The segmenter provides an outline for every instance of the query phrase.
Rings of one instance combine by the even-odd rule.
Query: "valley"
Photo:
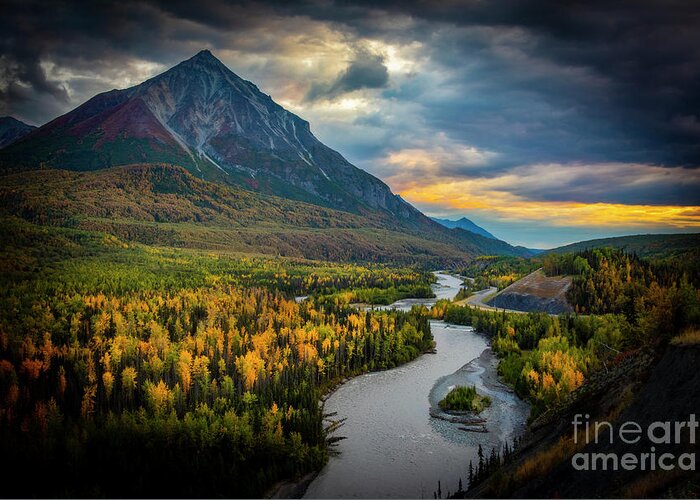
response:
[[[544,251],[507,243],[465,217],[454,220],[429,218],[379,180],[315,138],[309,122],[283,108],[254,84],[236,75],[207,49],[141,83],[101,93],[38,128],[8,119],[0,123],[0,470],[10,479],[31,471],[42,481],[7,480],[3,492],[12,497],[259,497],[267,493],[315,498],[518,496],[658,496],[697,492],[697,475],[576,474],[570,466],[578,435],[568,425],[575,414],[588,414],[619,427],[626,418],[648,422],[668,411],[678,420],[695,408],[700,317],[700,234],[641,235],[590,240]],[[456,386],[475,387],[481,412],[446,413],[438,404]]]

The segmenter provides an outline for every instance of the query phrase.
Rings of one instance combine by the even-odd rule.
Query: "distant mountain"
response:
[[[457,220],[453,220],[431,217],[432,220],[448,228],[459,228],[492,239],[498,239],[490,233],[470,220],[465,217],[463,217]]]
[[[6,116],[4,117],[0,117],[0,148],[3,148],[15,142],[33,131],[36,127],[27,124],[10,116]]]
[[[621,249],[629,253],[633,253],[641,257],[658,258],[688,257],[700,260],[700,233],[691,233],[689,234],[652,234],[615,237],[584,241],[560,247],[547,251],[553,253],[561,253],[576,252],[590,249],[608,247]]]
[[[206,50],[135,87],[100,94],[0,151],[0,173],[10,176],[36,170],[50,168],[87,172],[127,165],[173,165],[208,183],[199,186],[193,203],[208,203],[205,191],[221,184],[236,188],[231,195],[239,196],[240,188],[297,202],[293,209],[302,223],[295,225],[268,204],[256,202],[245,210],[260,210],[259,219],[271,222],[275,213],[279,222],[286,220],[290,227],[306,227],[310,212],[316,212],[319,206],[332,209],[325,226],[334,227],[331,219],[337,218],[341,227],[348,219],[340,213],[360,216],[352,222],[358,227],[388,230],[404,239],[399,254],[415,253],[416,260],[460,261],[482,254],[527,255],[526,249],[514,247],[504,242],[462,230],[450,230],[431,220],[391,191],[381,180],[349,163],[338,153],[324,145],[311,133],[309,123],[281,107],[251,83],[238,77]],[[23,195],[29,206],[26,212],[30,220],[34,210],[45,213],[42,203],[53,206],[52,200],[59,199],[57,212],[70,212],[71,220],[84,220],[90,207],[76,200],[68,201],[62,187],[51,182],[51,177],[29,176],[16,184],[39,182],[47,186],[26,186]],[[143,222],[142,200],[153,198],[149,193],[130,192],[129,210],[122,212],[103,204],[118,194],[120,207],[124,200],[122,185],[102,182],[104,196],[94,196],[94,202],[103,207],[102,214]],[[377,240],[359,253],[345,252],[353,259],[371,260],[385,257],[390,245],[377,233]],[[182,222],[179,212],[159,211],[155,222]],[[122,176],[143,176],[144,169],[131,168],[120,171]],[[209,224],[231,224],[236,218],[227,221],[212,216]],[[74,182],[94,182],[102,177],[81,176]],[[38,219],[57,223],[55,217],[45,215]],[[306,244],[303,238],[291,245],[296,249]],[[45,189],[38,199],[33,187]],[[353,245],[352,239],[345,239],[342,245]],[[176,177],[185,178],[180,169]]]

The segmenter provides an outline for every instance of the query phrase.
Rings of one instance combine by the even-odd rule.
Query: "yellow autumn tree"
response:
[[[121,384],[127,400],[130,400],[133,395],[136,388],[137,374],[136,369],[130,366],[123,369],[121,375]]]
[[[172,406],[173,400],[173,394],[162,379],[157,384],[147,381],[144,388],[146,396],[146,400],[151,410],[157,413],[161,413],[169,411]]]
[[[265,362],[256,351],[250,351],[243,355],[237,357],[235,362],[237,370],[244,381],[246,389],[250,390],[254,385],[258,378],[258,374],[264,371],[265,367]]]
[[[185,349],[180,352],[177,368],[178,366],[178,370],[184,393],[188,394],[191,386],[192,380],[192,366],[193,362],[191,353]]]
[[[105,371],[102,376],[103,385],[105,390],[106,397],[109,399],[112,393],[114,382],[114,377],[111,371]]]

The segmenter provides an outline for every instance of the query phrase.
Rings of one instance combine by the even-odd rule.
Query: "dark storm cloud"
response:
[[[364,88],[380,88],[385,86],[388,81],[388,71],[383,62],[383,58],[379,56],[365,55],[363,57],[352,62],[335,83],[333,87],[342,92],[347,92]]]
[[[234,2],[214,1],[83,2],[10,0],[4,3],[0,26],[0,114],[12,113],[35,123],[46,121],[110,86],[138,83],[137,76],[154,70],[137,66],[144,61],[158,63],[163,70],[205,47],[233,51],[234,55],[260,55],[254,75],[300,86],[297,102],[338,98],[345,93],[371,91],[383,108],[344,124],[323,124],[322,137],[370,170],[385,155],[441,133],[454,143],[496,153],[478,165],[456,162],[441,164],[438,175],[496,177],[521,164],[608,162],[656,164],[671,167],[700,165],[700,8],[697,3],[672,1],[538,2],[531,0],[452,1],[448,2],[394,1]],[[340,33],[354,54],[333,73],[317,80],[305,80],[293,71],[299,60],[290,60],[287,67],[272,67],[268,56],[280,51],[285,34],[298,33],[323,46],[324,34],[305,32],[311,22],[324,23],[333,32]],[[383,53],[364,50],[358,40],[371,39],[401,47],[419,42],[420,71],[395,78]],[[598,201],[589,190],[590,201],[654,202],[655,191],[647,186],[635,192],[634,182],[616,190],[613,177]],[[660,190],[657,201],[699,204],[694,184]],[[561,186],[556,195],[532,188],[521,194],[537,198],[586,198],[578,186]],[[80,75],[74,78],[53,74],[59,70]]]
[[[700,184],[700,170],[688,168],[667,168],[636,164],[602,163],[594,165],[558,165],[552,164],[534,165],[512,169],[517,179],[512,186],[508,186],[508,192],[529,199],[544,201],[589,203],[591,199],[604,203],[638,204],[645,205],[692,205],[697,203],[698,196],[697,189]]]
[[[157,37],[158,25],[143,7],[137,6],[133,9],[123,9],[101,2],[89,2],[78,4],[56,1],[10,1],[3,4],[3,14],[0,19],[0,109],[30,114],[27,118],[40,122],[54,116],[42,116],[36,104],[42,102],[58,101],[58,105],[67,104],[69,100],[68,91],[58,83],[49,79],[45,63],[49,61],[76,70],[88,67],[93,71],[107,68],[113,63],[119,64],[129,57],[125,54],[135,45],[133,37],[137,32],[146,46],[148,38]],[[49,106],[49,113],[56,110],[56,106]]]
[[[389,74],[382,56],[372,54],[362,51],[337,78],[335,81],[329,84],[317,84],[312,86],[306,96],[308,100],[333,97],[345,93],[363,89],[376,89],[385,87],[389,79]]]
[[[175,2],[145,2],[125,0],[118,2],[101,1],[87,2],[64,0],[9,0],[4,2],[0,22],[0,114],[12,112],[39,123],[55,116],[57,108],[64,112],[92,95],[81,94],[71,97],[68,90],[51,78],[46,63],[50,63],[76,74],[86,73],[105,80],[119,81],[117,72],[133,70],[128,65],[135,60],[155,61],[166,67],[191,56],[203,47],[219,46],[225,34],[213,27],[245,30],[261,24],[265,11],[258,8],[251,11],[240,5],[226,5],[221,2],[203,2],[201,11],[209,15],[202,20],[204,24],[193,22],[187,17],[178,17],[178,9],[187,14],[187,4]],[[101,91],[105,91],[104,84],[94,86]],[[46,108],[42,115],[40,108],[43,104]],[[91,85],[82,83],[87,91]]]
[[[381,8],[395,15],[409,16],[419,23],[413,31],[389,30],[373,16],[358,16],[358,2],[344,2],[306,6],[304,12],[311,16],[351,25],[359,34],[406,39],[425,32],[433,57],[459,73],[466,62],[477,66],[469,70],[469,76],[482,82],[479,90],[489,90],[477,106],[448,101],[431,114],[434,124],[460,138],[471,139],[485,147],[492,146],[486,135],[503,140],[505,132],[525,130],[505,143],[511,154],[557,161],[571,154],[582,160],[644,161],[665,164],[700,164],[700,142],[695,129],[686,127],[700,116],[700,7],[697,2],[669,1],[620,1],[548,2],[519,0],[483,2],[474,0],[436,3],[401,1],[381,3]],[[520,32],[521,38],[499,47],[498,36],[510,32]],[[498,117],[512,126],[503,129],[497,122],[492,129],[483,128],[483,120],[498,122]],[[377,2],[361,2],[368,6],[377,7]],[[512,49],[511,53],[498,52],[499,48]],[[430,29],[438,24],[449,28]],[[539,105],[527,106],[527,100]],[[508,113],[509,108],[521,113]]]

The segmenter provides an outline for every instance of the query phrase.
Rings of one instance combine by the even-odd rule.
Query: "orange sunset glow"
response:
[[[469,181],[447,183],[438,183],[399,191],[400,195],[413,204],[426,205],[466,211],[488,211],[505,220],[541,221],[560,226],[583,226],[636,227],[641,229],[663,225],[688,229],[700,227],[700,206],[627,205],[623,204],[532,201],[521,199],[507,192],[491,191],[471,191],[472,185]]]

